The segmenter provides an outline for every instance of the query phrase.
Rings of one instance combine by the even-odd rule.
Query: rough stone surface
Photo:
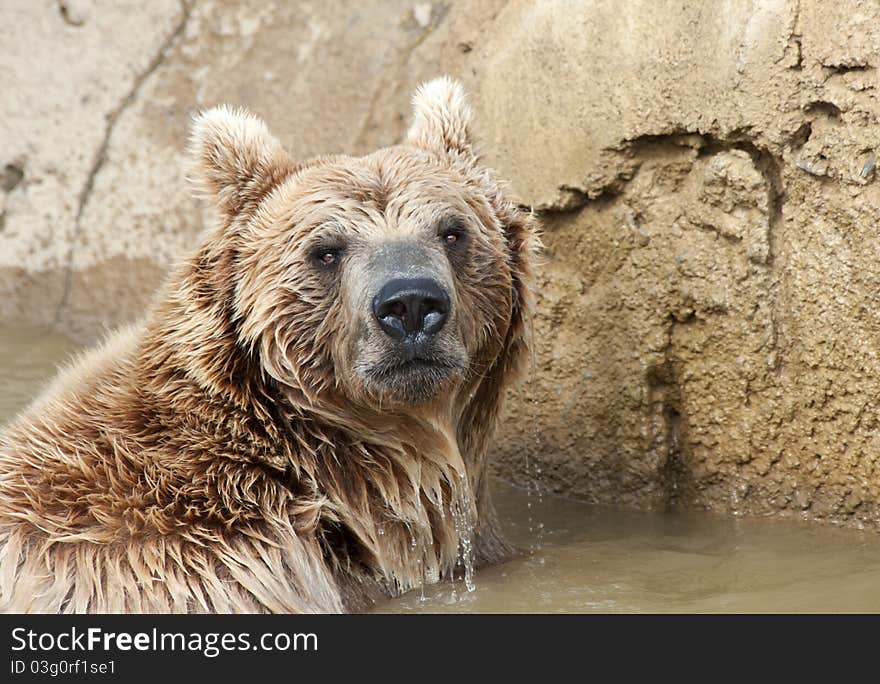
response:
[[[6,318],[54,322],[62,309],[76,238],[81,232],[84,239],[120,230],[115,226],[86,226],[81,218],[92,192],[95,174],[104,163],[107,142],[120,111],[135,94],[138,84],[149,74],[182,20],[183,9],[177,0],[159,0],[150,3],[124,2],[61,2],[41,1],[4,4],[0,32],[3,48],[0,57],[0,168],[3,174],[0,195],[0,311]]]
[[[461,78],[472,94],[487,158],[544,220],[546,253],[539,279],[533,374],[514,397],[495,459],[499,475],[599,502],[642,507],[693,506],[748,513],[783,513],[856,524],[880,522],[880,359],[880,244],[875,156],[880,142],[880,4],[864,1],[732,0],[718,4],[555,0],[450,2],[133,2],[23,2],[0,27],[4,45],[0,93],[0,313],[6,320],[50,323],[85,339],[140,313],[168,266],[193,240],[205,217],[186,191],[181,162],[189,115],[199,108],[225,101],[246,105],[263,116],[294,153],[361,152],[401,139],[414,84],[442,72]]]

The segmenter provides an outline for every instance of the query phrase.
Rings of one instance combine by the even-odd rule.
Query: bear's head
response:
[[[499,386],[512,374],[525,348],[523,339],[530,277],[529,257],[537,242],[532,218],[504,198],[497,182],[478,159],[471,135],[471,113],[459,84],[442,77],[423,85],[414,96],[414,119],[405,142],[363,157],[329,156],[298,163],[290,158],[260,120],[243,111],[220,106],[199,116],[194,124],[191,152],[196,182],[220,212],[222,240],[227,247],[228,315],[236,331],[238,347],[259,358],[259,367],[281,385],[295,388],[311,401],[326,406],[328,394],[356,406],[390,409],[436,405],[464,407],[487,382]]]

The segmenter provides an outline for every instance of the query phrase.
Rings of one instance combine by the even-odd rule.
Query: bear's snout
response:
[[[413,347],[415,351],[428,342],[430,338],[442,329],[447,320],[451,304],[448,294],[437,282],[429,278],[396,278],[386,283],[375,296],[372,303],[373,313],[382,331],[393,339]]]

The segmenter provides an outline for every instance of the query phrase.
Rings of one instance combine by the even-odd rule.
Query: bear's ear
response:
[[[190,166],[189,175],[198,193],[212,197],[221,210],[232,216],[254,208],[259,202],[293,167],[293,163],[276,138],[270,134],[264,122],[259,118],[245,110],[222,105],[199,114],[193,121],[189,149]]]
[[[414,119],[407,136],[407,143],[443,154],[458,153],[473,155],[472,126],[472,112],[461,84],[447,76],[443,76],[422,84],[413,95]]]

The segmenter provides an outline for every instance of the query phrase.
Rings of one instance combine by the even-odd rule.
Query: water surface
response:
[[[437,585],[411,592],[378,608],[379,612],[613,613],[622,612],[880,612],[880,533],[846,529],[793,520],[723,516],[704,512],[642,513],[588,505],[556,497],[538,497],[496,482],[497,506],[508,537],[524,550],[522,557],[495,567],[478,569],[473,592],[465,592],[462,583]]]
[[[0,325],[0,426],[4,425],[31,401],[56,373],[59,366],[67,362],[78,349],[78,345],[65,336],[39,328],[13,327],[6,325]]]

